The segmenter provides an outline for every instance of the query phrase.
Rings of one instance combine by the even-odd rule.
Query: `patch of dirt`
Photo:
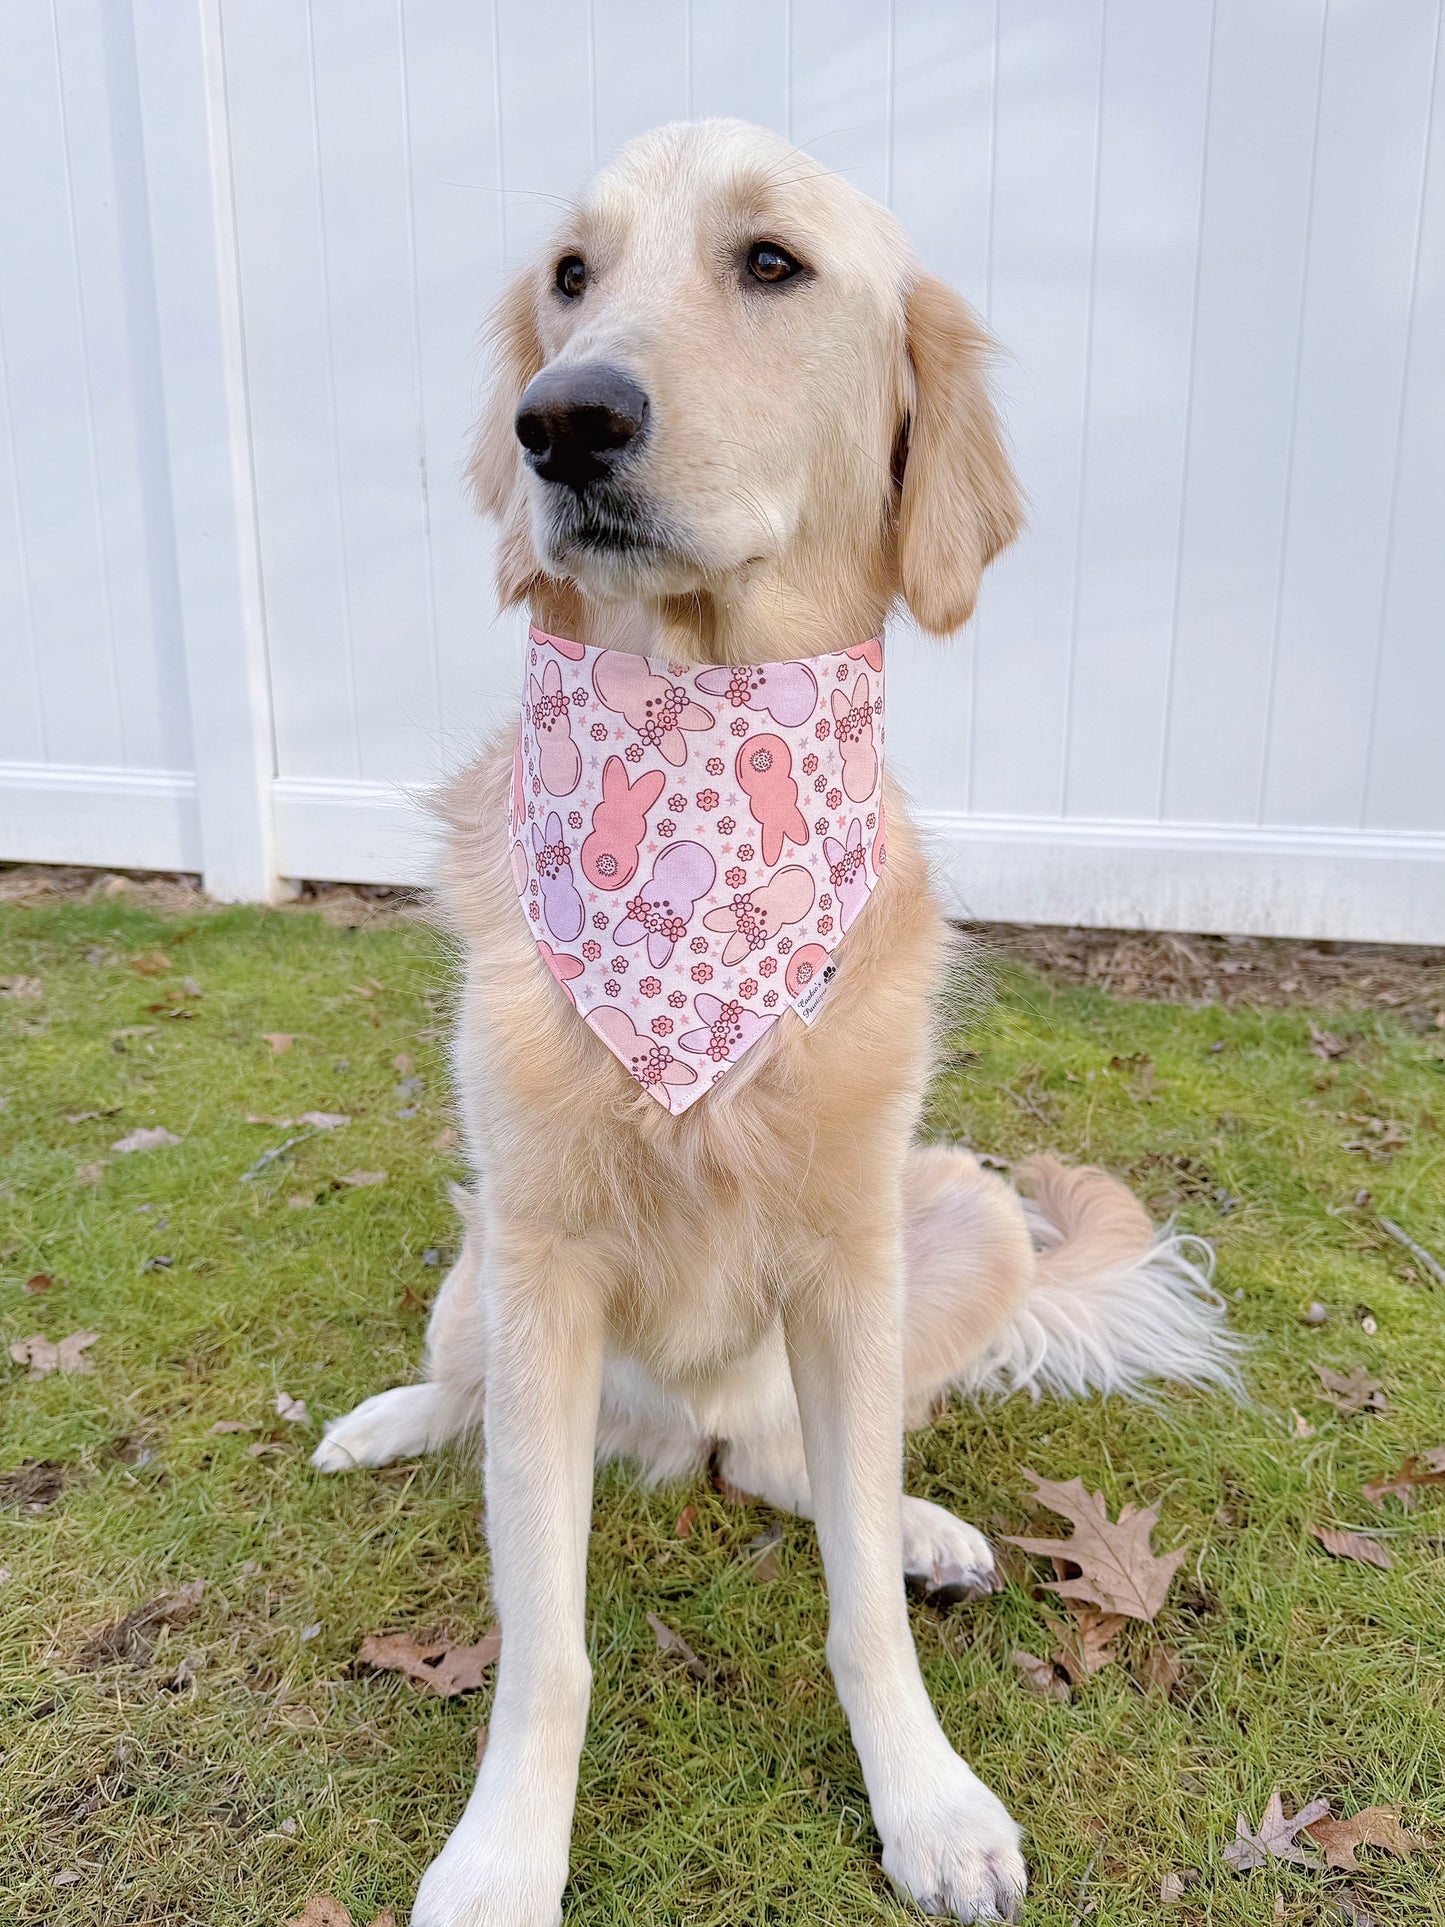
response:
[[[1351,1008],[1379,1007],[1416,1015],[1420,1028],[1445,1028],[1445,949],[1316,941],[1011,925],[976,925],[969,930],[986,952],[1023,962],[1066,984],[1097,987],[1120,999],[1265,1007],[1305,1005]]]
[[[206,895],[198,875],[182,873],[163,874],[132,871],[102,871],[74,866],[0,865],[0,904],[13,903],[29,907],[56,903],[122,900],[136,907],[167,914],[197,914],[224,908]],[[381,923],[430,921],[427,891],[392,886],[305,882],[296,897],[274,907],[282,911],[315,910],[333,925],[356,928]]]

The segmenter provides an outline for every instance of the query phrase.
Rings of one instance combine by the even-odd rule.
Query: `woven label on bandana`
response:
[[[811,1021],[832,971],[830,955],[864,908],[884,862],[882,641],[819,656],[763,665],[692,667],[584,645],[532,629],[511,795],[511,862],[518,895],[545,963],[588,1025],[660,1104],[678,1114],[698,1099],[792,1006]]]

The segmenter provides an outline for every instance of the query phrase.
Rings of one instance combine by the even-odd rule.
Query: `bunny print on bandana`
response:
[[[542,961],[590,1029],[654,1100],[676,1115],[695,1102],[794,1006],[811,1022],[839,940],[862,913],[881,868],[886,840],[882,798],[883,656],[881,639],[796,662],[694,667],[594,648],[532,629],[509,815],[512,874]]]

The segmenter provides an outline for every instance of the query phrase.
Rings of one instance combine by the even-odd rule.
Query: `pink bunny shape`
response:
[[[711,727],[714,719],[708,710],[690,700],[685,686],[653,673],[645,659],[624,652],[603,651],[593,666],[593,684],[599,700],[609,709],[624,716],[644,744],[658,748],[668,763],[679,767],[687,757],[684,731],[693,732]]]
[[[646,832],[646,813],[659,797],[667,779],[661,771],[648,771],[630,784],[622,758],[610,755],[602,770],[602,799],[594,808],[591,831],[581,847],[580,858],[585,877],[602,889],[617,890],[626,886],[636,872],[640,845]]]
[[[571,706],[562,689],[560,666],[550,660],[545,666],[540,687],[535,676],[529,676],[530,719],[538,738],[539,772],[544,785],[553,797],[565,797],[577,788],[581,775],[581,754],[571,735]]]
[[[671,1106],[664,1087],[691,1085],[697,1081],[697,1071],[676,1059],[665,1044],[638,1031],[624,1012],[608,1004],[589,1013],[585,1021],[622,1062],[634,1078],[660,1101]]]
[[[536,872],[542,895],[543,917],[554,937],[569,943],[580,934],[584,920],[584,907],[572,875],[570,849],[563,839],[561,821],[554,810],[547,815],[545,837],[536,822],[531,827]]]
[[[838,898],[841,930],[846,931],[867,899],[869,892],[866,861],[862,845],[862,824],[855,816],[849,826],[846,846],[833,837],[825,837],[823,847],[824,855],[829,865],[830,882]]]
[[[722,957],[723,965],[730,965],[766,944],[781,926],[799,921],[811,909],[816,892],[811,874],[801,866],[791,865],[777,872],[767,883],[751,891],[735,894],[729,904],[708,912],[702,921],[709,930],[731,932]]]
[[[791,752],[781,737],[767,733],[749,737],[740,747],[735,762],[736,779],[748,798],[750,811],[760,828],[763,859],[768,866],[778,863],[785,837],[800,846],[809,840],[809,828],[798,805],[798,787],[791,775]]]
[[[710,852],[698,843],[686,841],[669,846],[656,860],[650,881],[626,904],[627,916],[614,927],[613,936],[618,945],[631,945],[646,937],[648,959],[656,970],[669,962],[674,947],[684,936],[698,900],[710,890],[716,875],[716,864]]]
[[[860,672],[854,683],[851,702],[838,687],[832,691],[831,705],[835,721],[834,732],[843,759],[843,787],[850,800],[862,801],[870,795],[876,785],[878,761],[873,739],[873,717],[867,675]]]
[[[694,996],[695,1009],[704,1027],[687,1032],[679,1038],[680,1047],[695,1054],[706,1055],[716,1063],[723,1063],[742,1055],[767,1027],[768,1019],[743,1007],[736,998],[725,1002],[713,994],[704,992]]]
[[[546,966],[557,982],[575,1005],[575,995],[568,987],[570,981],[582,975],[585,967],[582,960],[565,952],[555,952],[545,939],[537,938],[537,947]]]
[[[711,669],[696,678],[697,687],[709,694],[725,697],[732,707],[764,712],[783,727],[798,727],[812,715],[818,700],[818,684],[812,672],[802,662],[769,665],[725,666]]]

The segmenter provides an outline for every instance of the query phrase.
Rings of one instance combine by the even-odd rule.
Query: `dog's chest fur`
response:
[[[511,769],[511,738],[504,738],[454,784],[442,804],[453,826],[443,898],[466,949],[466,971],[454,1050],[456,1085],[486,1208],[566,1242],[606,1303],[613,1344],[667,1382],[695,1385],[753,1351],[773,1329],[786,1296],[824,1274],[833,1242],[869,1228],[888,1210],[927,1072],[925,1005],[935,985],[942,930],[901,802],[889,796],[890,862],[867,915],[840,947],[840,972],[826,1008],[811,1030],[792,1017],[778,1024],[701,1103],[679,1118],[662,1110],[587,1029],[543,964],[518,906],[501,833]]]

